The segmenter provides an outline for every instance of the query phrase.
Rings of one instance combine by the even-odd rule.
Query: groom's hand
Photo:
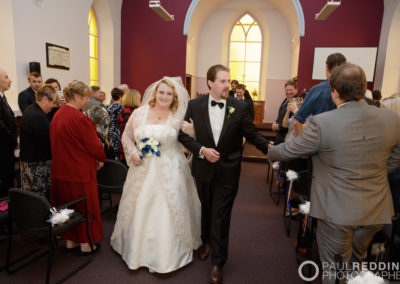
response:
[[[220,158],[220,153],[214,149],[213,148],[209,148],[203,147],[201,151],[201,153],[209,162],[213,163],[217,162]]]

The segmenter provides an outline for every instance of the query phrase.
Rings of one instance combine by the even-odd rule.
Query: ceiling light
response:
[[[315,19],[318,20],[323,20],[327,19],[329,15],[335,11],[337,7],[339,7],[341,2],[339,1],[328,1],[324,7],[323,7],[319,13],[315,15]]]
[[[174,20],[174,16],[169,14],[161,5],[160,1],[149,1],[149,7],[160,16],[163,20],[168,21],[172,21]]]

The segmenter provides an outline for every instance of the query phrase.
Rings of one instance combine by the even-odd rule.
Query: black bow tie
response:
[[[211,101],[211,106],[213,106],[213,107],[217,105],[220,107],[221,110],[224,106],[224,103],[222,102],[217,102],[214,100]]]

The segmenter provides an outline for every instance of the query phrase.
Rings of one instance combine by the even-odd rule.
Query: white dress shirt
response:
[[[217,145],[219,140],[222,129],[225,116],[226,108],[226,100],[222,99],[218,101],[212,98],[211,94],[209,97],[208,104],[208,110],[211,127],[215,144],[216,145]],[[212,99],[213,100],[219,103],[220,102],[224,103],[223,109],[222,107],[221,109],[218,105],[212,106],[211,104]]]
[[[225,119],[226,105],[226,100],[222,99],[218,101],[214,99],[213,99],[211,95],[209,95],[208,106],[208,111],[211,127],[215,145],[217,145],[219,140],[223,125],[224,119]],[[211,104],[212,99],[213,101],[225,103],[224,104],[223,108],[221,108],[217,105],[213,106]],[[201,154],[204,147],[203,145],[200,149],[199,154],[199,158],[203,159],[204,155]]]

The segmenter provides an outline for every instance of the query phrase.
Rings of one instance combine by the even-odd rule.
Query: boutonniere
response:
[[[229,108],[228,106],[228,118],[235,112],[235,108],[230,106]]]

